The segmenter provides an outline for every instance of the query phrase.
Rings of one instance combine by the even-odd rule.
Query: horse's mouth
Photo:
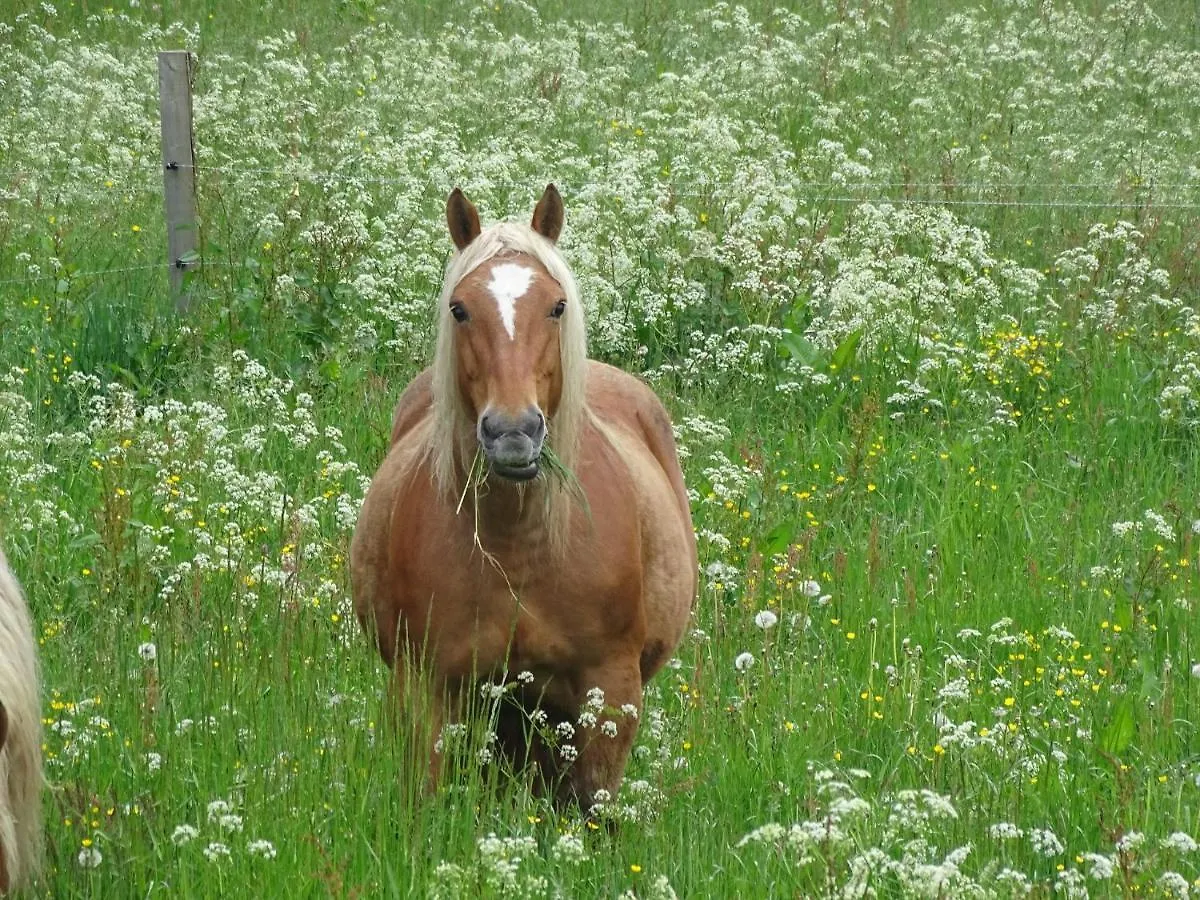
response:
[[[497,475],[508,480],[522,482],[531,480],[537,476],[540,469],[539,460],[535,459],[523,465],[510,465],[492,461],[490,465],[491,470]]]

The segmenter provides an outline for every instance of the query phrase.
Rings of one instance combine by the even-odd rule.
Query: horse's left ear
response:
[[[532,228],[553,243],[560,235],[564,220],[564,209],[562,199],[555,185],[551,182],[546,188],[534,211],[532,221]]]

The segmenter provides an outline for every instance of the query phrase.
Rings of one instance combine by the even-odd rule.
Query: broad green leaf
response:
[[[789,521],[783,521],[774,526],[763,538],[759,548],[763,554],[768,556],[785,552],[792,541],[796,531],[794,523]]]
[[[862,336],[862,332],[860,328],[847,336],[835,350],[831,359],[831,364],[841,371],[849,367],[855,360],[858,346]]]
[[[1100,736],[1099,747],[1105,752],[1114,756],[1120,755],[1130,745],[1135,733],[1134,699],[1129,696],[1124,696],[1118,703],[1109,722]]]

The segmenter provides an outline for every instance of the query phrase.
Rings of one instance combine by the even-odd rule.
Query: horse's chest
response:
[[[614,587],[608,570],[586,562],[564,567],[538,555],[508,552],[494,542],[486,554],[476,546],[459,565],[444,563],[429,568],[417,589],[430,603],[428,618],[440,665],[445,673],[465,676],[499,670],[564,670],[602,651],[612,617]]]

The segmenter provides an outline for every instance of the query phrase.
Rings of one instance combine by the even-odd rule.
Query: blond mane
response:
[[[38,685],[38,673],[31,619],[20,588],[0,549],[0,700],[4,704],[8,720],[7,740],[0,752],[0,847],[11,888],[27,883],[40,868],[42,840],[41,827],[41,704]]]
[[[451,296],[458,284],[481,264],[503,253],[524,253],[536,258],[563,289],[568,311],[563,317],[560,341],[562,388],[558,409],[548,423],[547,443],[567,469],[574,471],[578,458],[581,429],[590,417],[586,401],[587,357],[586,318],[574,277],[555,245],[526,225],[507,221],[486,228],[465,248],[454,255],[449,262],[437,306],[438,327],[435,357],[432,366],[432,423],[425,436],[425,449],[438,488],[450,496],[463,490],[465,475],[475,456],[477,440],[475,426],[459,392],[455,368],[455,325],[449,309]],[[556,506],[564,491],[551,488],[550,507]]]

